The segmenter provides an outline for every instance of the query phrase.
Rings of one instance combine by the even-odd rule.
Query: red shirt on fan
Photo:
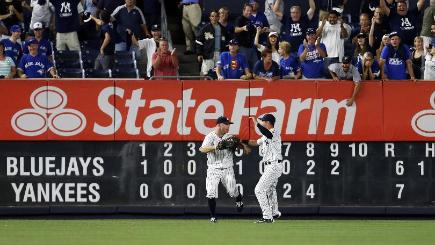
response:
[[[159,43],[159,47],[152,57],[152,61],[154,73],[154,76],[175,76],[177,75],[178,65],[178,58],[174,50],[170,53],[167,41],[163,39]]]

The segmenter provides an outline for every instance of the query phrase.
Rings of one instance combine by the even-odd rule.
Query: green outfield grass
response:
[[[220,219],[219,223],[213,224],[204,219],[118,219],[60,220],[20,220],[16,219],[8,220],[2,219],[0,223],[0,244],[4,245],[35,244],[47,245],[78,244],[129,244],[177,244],[247,244],[251,245],[258,244],[264,245],[287,244],[383,244],[435,244],[435,220],[280,220],[272,224],[254,224],[252,220]]]

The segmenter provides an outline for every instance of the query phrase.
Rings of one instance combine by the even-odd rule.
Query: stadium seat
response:
[[[133,51],[116,51],[114,55],[114,59],[130,59],[135,60],[136,56],[135,57],[135,52]]]
[[[113,69],[112,73],[112,77],[115,78],[139,78],[139,74],[138,69],[134,68],[128,68],[120,69],[116,68],[118,69]]]
[[[92,40],[85,40],[80,43],[81,48],[82,50],[89,49],[94,49],[99,50],[99,49],[101,45],[101,40],[98,39],[94,40],[90,39]]]
[[[83,78],[85,77],[84,70],[79,68],[66,68],[62,69],[59,69],[59,76],[62,78]]]
[[[113,67],[120,69],[129,68],[137,68],[136,61],[136,60],[129,58],[115,58],[113,62]]]
[[[82,59],[81,58],[81,52],[79,51],[74,51],[62,50],[60,51],[56,51],[54,57],[55,55],[55,59],[72,60]]]
[[[85,73],[85,77],[88,78],[111,78],[112,76],[112,71],[109,69],[104,70],[86,69]]]
[[[54,57],[54,62],[56,66],[58,69],[67,68],[78,68],[82,69],[83,67],[82,61],[81,58],[81,52],[79,51],[56,51]]]
[[[55,62],[56,66],[58,69],[67,68],[75,68],[82,69],[83,67],[82,61],[81,60],[77,60],[61,59],[57,59]]]
[[[99,50],[93,49],[83,49],[82,52],[82,57],[83,65],[84,69],[94,68],[95,59],[97,58],[99,54]]]

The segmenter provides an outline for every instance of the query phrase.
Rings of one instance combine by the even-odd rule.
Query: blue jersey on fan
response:
[[[222,70],[222,76],[226,79],[240,79],[241,76],[244,75],[244,71],[247,67],[248,69],[246,58],[245,56],[239,53],[238,52],[236,56],[231,56],[230,52],[223,52],[220,57],[220,61],[217,66],[220,66]]]
[[[290,55],[287,59],[281,58],[280,60],[280,64],[281,78],[283,78],[290,75],[290,73],[294,73],[296,75],[297,72],[300,71],[300,65],[298,60],[299,59],[295,57]]]
[[[317,49],[315,45],[308,45],[308,51],[305,59],[301,64],[301,68],[303,76],[307,78],[322,78],[324,75],[324,61]],[[303,53],[305,48],[303,44],[300,44],[298,52],[298,56],[299,56]],[[322,43],[320,43],[320,47],[326,54],[326,46]]]
[[[52,46],[50,41],[46,39],[40,39],[39,42],[38,54],[40,54],[48,57],[52,55]],[[28,46],[29,46],[28,42],[25,42],[23,46],[23,52],[24,54],[28,54],[29,52]]]
[[[407,45],[401,45],[395,50],[391,44],[387,44],[383,49],[381,53],[381,59],[385,60],[384,69],[384,73],[387,75],[388,79],[397,80],[406,80],[407,78],[406,61],[412,58]]]
[[[25,54],[21,59],[19,65],[18,64],[18,69],[22,70],[27,77],[28,78],[46,78],[47,71],[48,72],[54,66],[49,61],[47,57],[39,54],[35,56],[33,56],[30,54]]]
[[[21,45],[17,42],[13,42],[8,38],[9,39],[5,39],[1,40],[5,47],[5,54],[13,59],[16,64],[18,63],[18,59],[20,58],[22,54],[22,50]]]

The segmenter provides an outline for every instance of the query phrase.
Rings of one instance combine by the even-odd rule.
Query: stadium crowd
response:
[[[308,0],[309,8],[306,12],[289,0],[251,0],[245,3],[235,19],[231,18],[229,7],[224,6],[203,16],[198,0],[180,0],[180,6],[183,12],[182,22],[186,40],[186,55],[196,55],[201,66],[200,73],[218,79],[263,79],[269,81],[277,79],[351,79],[355,81],[380,79],[385,80],[420,79],[433,80],[435,76],[435,0],[429,0],[429,5],[424,9],[425,0],[418,0],[411,4],[406,0],[368,0],[356,1],[361,5],[358,23],[353,23],[344,15],[348,0]],[[162,36],[160,28],[160,0],[143,0],[143,10],[136,5],[136,0],[1,0],[0,8],[0,77],[42,78],[48,76],[58,77],[59,73],[63,77],[100,77],[111,76],[107,71],[118,73],[118,77],[128,76],[138,77],[138,61],[144,60],[146,77],[159,76],[174,76],[178,74],[179,61],[175,50],[170,50],[167,40]],[[201,23],[201,16],[208,21]],[[259,11],[264,7],[264,12]]]

